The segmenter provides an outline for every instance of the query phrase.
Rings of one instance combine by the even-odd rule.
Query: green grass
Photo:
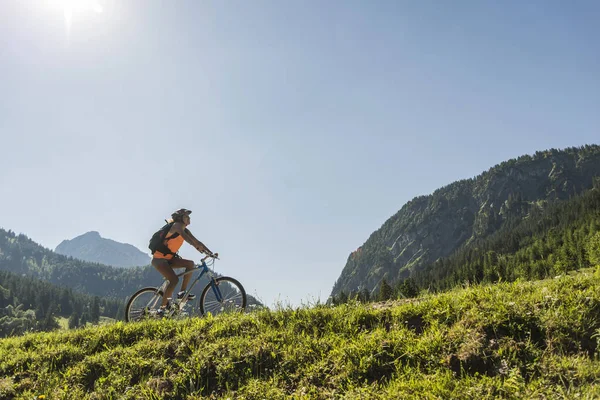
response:
[[[56,317],[56,319],[58,323],[61,330],[68,330],[69,328],[68,329],[69,318],[63,317]],[[101,326],[108,325],[116,322],[116,320],[112,318],[101,316],[100,316],[98,325]],[[91,327],[95,325],[90,322],[88,322],[87,324],[86,322],[86,327]]]
[[[486,398],[583,399],[600,398],[598,343],[600,323],[600,271],[587,270],[575,274],[542,281],[509,283],[460,289],[407,302],[370,305],[317,306],[309,308],[258,311],[250,314],[176,321],[155,321],[133,324],[119,322],[104,326],[50,333],[40,333],[0,340],[0,398],[34,399],[43,394],[48,399],[157,399],[162,398],[185,399],[215,398],[248,399],[321,398],[374,399],[482,399]]]

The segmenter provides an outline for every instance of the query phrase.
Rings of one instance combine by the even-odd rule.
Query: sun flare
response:
[[[70,33],[74,17],[75,18],[79,18],[90,13],[103,13],[103,6],[96,0],[48,0],[49,4],[56,9],[62,10],[64,16],[65,26],[68,34]]]

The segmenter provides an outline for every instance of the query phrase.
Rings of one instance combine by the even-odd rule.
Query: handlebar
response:
[[[207,255],[201,259],[201,262],[205,262],[207,259],[211,258],[215,259],[219,259],[218,254],[219,253],[214,253],[214,255]]]

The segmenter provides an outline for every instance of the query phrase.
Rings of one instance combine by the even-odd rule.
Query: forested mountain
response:
[[[100,316],[112,318],[122,318],[125,303],[121,301],[76,293],[72,289],[58,286],[30,277],[23,277],[7,271],[0,271],[0,337],[21,334],[28,331],[49,331],[59,327],[54,317],[69,318],[69,325],[74,328],[87,322],[98,323]]]
[[[550,247],[553,252],[561,249],[563,243],[573,243],[576,235],[581,250],[584,240],[590,239],[594,232],[594,225],[583,228],[585,219],[598,215],[594,205],[596,193],[583,196],[594,187],[600,187],[600,145],[588,145],[564,150],[551,149],[504,162],[472,179],[458,181],[435,191],[432,195],[417,197],[406,204],[378,230],[355,252],[351,253],[343,270],[332,291],[332,295],[363,291],[372,292],[384,281],[399,284],[410,276],[422,286],[441,288],[466,280],[475,281],[524,277],[541,277],[560,269],[560,262],[571,260],[570,255],[562,261],[548,259]],[[530,232],[533,228],[525,228],[533,221],[541,226],[535,233],[539,239],[530,259],[539,262],[521,271],[514,266],[524,256],[518,250],[528,251],[529,239],[518,236],[518,232]],[[560,209],[561,203],[573,200],[565,209]],[[514,254],[513,264],[508,263],[507,254]],[[539,254],[541,246],[545,246],[545,253]],[[513,247],[501,247],[508,241]],[[569,225],[572,233],[566,233]]]
[[[513,281],[519,278],[529,280],[564,274],[569,271],[600,264],[600,180],[596,180],[595,187],[566,201],[556,202],[543,209],[533,208],[525,219],[518,220],[514,219],[507,222],[501,229],[485,238],[477,240],[459,249],[449,257],[441,258],[413,274],[413,280],[417,286],[424,288],[447,289],[461,283],[468,282],[476,283],[483,282]],[[521,207],[529,207],[525,202]]]
[[[141,251],[134,246],[130,244],[121,243],[107,238],[102,238],[98,232],[91,231],[70,240],[64,240],[56,247],[55,252],[64,255],[86,261],[99,263],[112,266],[123,267],[144,266],[149,265],[151,260],[148,254]]]
[[[466,283],[492,283],[519,279],[530,280],[563,275],[570,271],[600,264],[600,187],[596,187],[566,201],[554,203],[545,209],[532,211],[528,217],[521,220],[513,220],[495,233],[484,239],[479,239],[461,248],[450,256],[441,258],[417,271],[413,271],[409,277],[389,282],[384,278],[373,292],[367,289],[347,292],[342,290],[331,299],[334,304],[344,303],[350,299],[356,298],[362,301],[379,301],[397,298],[414,297],[423,289],[430,292],[444,290]]]
[[[161,277],[152,266],[125,269],[84,261],[58,254],[39,245],[23,234],[17,235],[13,232],[0,229],[0,270],[6,270],[21,275],[31,276],[58,285],[71,287],[74,291],[104,297],[111,297],[123,299],[141,287],[155,285],[160,283]]]

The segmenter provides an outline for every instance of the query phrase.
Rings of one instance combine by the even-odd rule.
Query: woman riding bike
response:
[[[190,215],[192,211],[185,209],[179,209],[171,215],[172,219],[168,223],[170,227],[161,244],[160,249],[154,252],[151,264],[170,282],[163,295],[162,303],[158,313],[163,315],[168,304],[168,299],[171,298],[179,279],[176,275],[174,268],[184,268],[188,271],[194,269],[194,262],[180,257],[176,254],[185,240],[200,252],[216,258],[217,253],[212,253],[205,245],[193,236],[191,232],[187,229],[191,222]],[[192,275],[190,274],[184,276],[178,298],[184,295]],[[195,295],[189,294],[188,299],[193,300]]]

